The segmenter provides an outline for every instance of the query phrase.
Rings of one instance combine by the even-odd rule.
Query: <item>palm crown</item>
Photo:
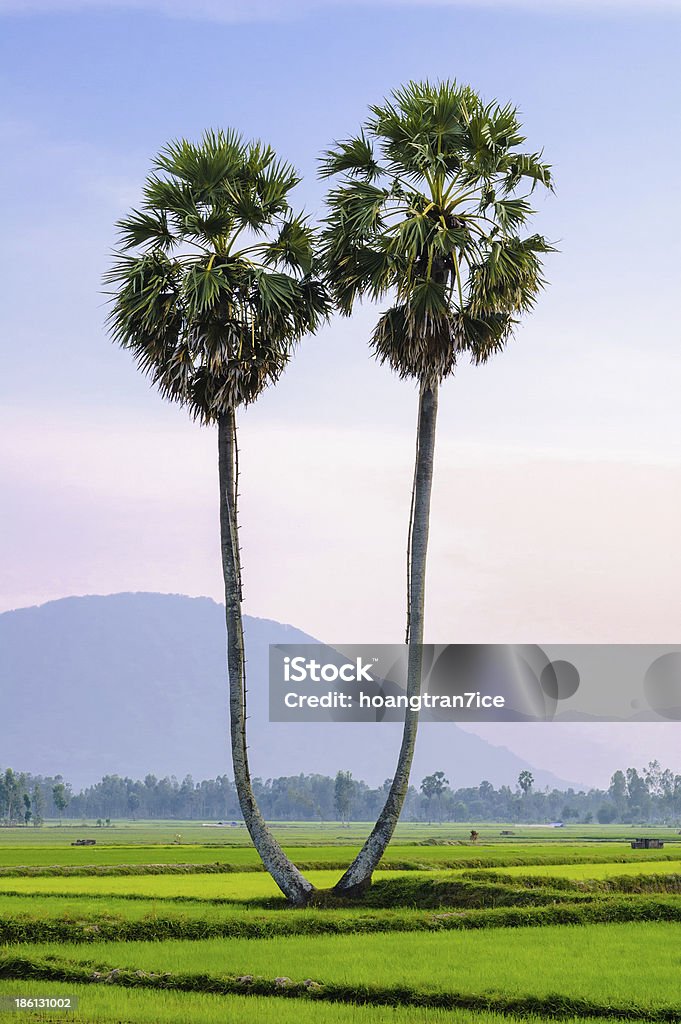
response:
[[[338,144],[324,155],[321,172],[325,176],[342,175],[339,187],[330,190],[323,245],[328,277],[340,309],[349,315],[357,298],[365,294],[374,300],[393,294],[396,303],[380,317],[371,340],[376,355],[404,377],[415,377],[426,384],[440,381],[454,370],[459,353],[468,352],[475,361],[483,361],[505,344],[519,313],[531,308],[542,283],[540,256],[552,248],[541,235],[520,236],[519,232],[533,211],[527,196],[539,184],[551,188],[550,170],[539,154],[518,151],[524,141],[515,107],[485,104],[473,89],[452,82],[432,83],[412,83],[396,91],[382,106],[374,106],[359,135]]]
[[[304,219],[293,214],[287,197],[300,178],[290,165],[277,160],[272,149],[257,142],[247,143],[235,132],[206,132],[198,145],[182,139],[163,148],[145,185],[141,207],[119,222],[120,249],[105,280],[116,286],[109,321],[113,338],[134,352],[139,366],[152,377],[163,395],[186,405],[202,421],[214,421],[227,409],[254,401],[265,387],[279,378],[291,354],[293,344],[328,312],[325,291],[313,275],[313,233]]]

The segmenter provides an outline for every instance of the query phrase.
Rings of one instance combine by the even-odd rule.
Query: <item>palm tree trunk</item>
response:
[[[234,410],[230,411],[218,420],[221,546],[224,581],[228,648],[229,702],[232,756],[235,784],[242,814],[254,845],[265,867],[289,901],[295,905],[305,905],[315,890],[286,855],[270,831],[259,809],[252,788],[248,760],[246,737],[246,703],[245,658],[241,604],[241,574],[237,512],[237,462],[236,421]]]
[[[407,697],[419,696],[421,688],[426,565],[438,397],[437,384],[421,387],[419,406],[414,490],[408,552],[408,644]],[[395,772],[386,802],[372,831],[355,859],[334,888],[337,893],[350,896],[359,895],[370,885],[373,872],[377,867],[394,832],[407,794],[419,719],[419,710],[406,708],[402,742]]]

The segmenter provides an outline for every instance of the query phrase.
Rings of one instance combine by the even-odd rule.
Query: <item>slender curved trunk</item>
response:
[[[408,551],[408,651],[407,696],[418,696],[421,690],[426,564],[438,397],[437,384],[429,386],[422,385],[420,393],[414,487]],[[395,773],[385,804],[373,829],[357,856],[335,887],[337,893],[350,896],[359,895],[370,885],[373,872],[377,867],[393,835],[407,794],[419,719],[419,711],[406,708],[403,735]]]
[[[265,867],[289,901],[295,905],[305,905],[315,890],[286,855],[268,827],[258,807],[251,784],[246,739],[246,691],[245,658],[241,604],[241,574],[237,511],[237,468],[236,417],[231,410],[218,420],[221,547],[225,591],[231,744],[235,785],[243,818],[254,845]]]

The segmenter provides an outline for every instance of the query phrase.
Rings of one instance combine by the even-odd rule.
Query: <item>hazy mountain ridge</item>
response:
[[[211,599],[149,593],[124,593],[107,596],[72,597],[0,614],[0,694],[4,721],[0,750],[0,765],[43,774],[61,773],[77,786],[92,783],[108,772],[142,778],[147,773],[208,778],[231,772],[228,738],[224,607]],[[293,626],[246,615],[245,630],[249,678],[249,740],[253,775],[264,778],[314,772],[330,775],[343,768],[374,786],[392,773],[400,735],[400,725],[367,723],[287,724],[268,722],[268,644],[316,641]],[[445,723],[422,725],[412,777],[416,781],[429,772],[443,769],[454,786],[477,785],[484,777],[495,785],[514,784],[521,769],[531,768],[538,786],[566,787],[570,784],[471,734]]]

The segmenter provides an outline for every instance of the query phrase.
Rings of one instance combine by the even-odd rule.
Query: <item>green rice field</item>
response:
[[[185,898],[190,899],[223,900],[245,902],[281,896],[279,890],[268,874],[264,873],[247,872],[245,873],[134,876],[82,877],[72,877],[0,878],[0,892],[62,893],[87,895],[91,897],[129,895],[164,899]],[[319,888],[330,888],[337,880],[339,872],[335,871],[311,871],[307,873],[311,882]],[[377,872],[374,878],[391,877],[393,873]],[[394,872],[396,877],[402,872]]]
[[[89,961],[111,967],[180,974],[253,974],[268,978],[286,976],[298,983],[311,976],[317,982],[382,990],[398,984],[418,992],[461,991],[474,993],[501,992],[507,995],[546,997],[564,988],[569,964],[570,996],[619,1004],[638,1002],[652,1006],[672,1006],[679,995],[681,968],[681,924],[642,922],[633,929],[626,925],[593,925],[583,929],[551,926],[541,929],[486,929],[474,932],[320,936],[292,936],[283,942],[277,938],[260,940],[235,939],[230,942],[228,971],[225,962],[225,943],[221,940],[160,944],[155,942],[105,943],[84,950],[82,944],[61,946],[59,958]],[[54,951],[50,946],[28,945],[26,955],[40,959]],[[401,964],[396,979],[395,964]]]
[[[206,829],[167,821],[98,830],[96,847],[71,847],[82,826],[0,830],[0,997],[78,997],[78,1009],[0,1010],[0,1019],[29,1021],[156,1022],[329,1022],[468,1022],[484,1024],[546,1021],[681,1021],[681,845],[676,829],[651,831],[666,842],[663,850],[631,850],[629,839],[647,832],[585,825],[559,830],[496,826],[483,829],[478,843],[469,842],[470,826],[402,826],[365,900],[341,903],[328,897],[303,910],[289,908],[245,841],[242,829]],[[365,826],[287,825],[276,828],[289,851],[319,889],[330,889],[362,840]],[[181,842],[167,841],[174,829]]]
[[[504,869],[504,874],[510,876],[531,876],[551,878],[565,878],[585,880],[637,875],[681,873],[681,859],[665,861],[658,860],[654,861],[595,863],[574,862],[563,864],[553,864],[518,866],[509,866]]]
[[[539,1024],[544,1018],[535,1015],[519,1017],[487,1012],[476,1013],[474,1019],[467,1010],[438,1010],[415,1007],[401,1008],[392,1006],[348,1005],[298,999],[276,1000],[258,997],[231,996],[227,999],[213,994],[187,994],[164,990],[153,992],[149,991],[43,982],[40,991],[50,997],[69,995],[79,998],[81,1008],[70,1014],[67,1019],[92,1024],[106,1024],[113,1021],[133,1021],[139,1024],[175,1024],[179,1021],[190,1021],[194,1024],[242,1024],[247,1020],[265,1024],[471,1024],[472,1019],[478,1024],[518,1024],[520,1020],[533,1024]],[[16,990],[14,983],[0,981],[0,996],[14,994]],[[562,1018],[566,1024],[581,1024],[582,1018],[572,1016]],[[590,1018],[590,1024],[602,1024],[609,1018]]]

